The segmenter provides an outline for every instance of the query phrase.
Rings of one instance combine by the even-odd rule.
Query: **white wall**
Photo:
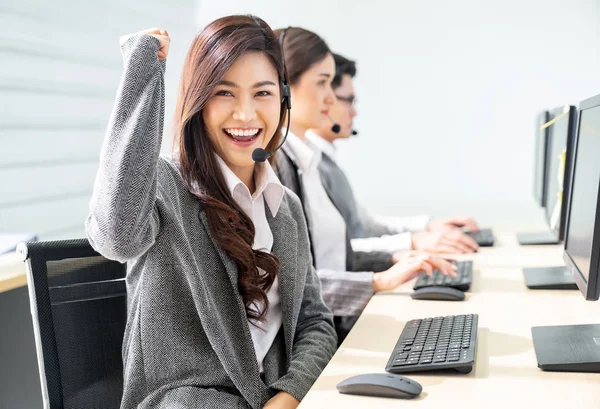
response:
[[[333,50],[357,61],[359,73],[356,79],[359,115],[355,124],[361,133],[359,138],[339,143],[341,162],[347,171],[358,195],[368,207],[387,213],[418,210],[441,214],[458,211],[482,216],[488,208],[518,210],[522,203],[531,204],[534,124],[538,110],[570,103],[577,105],[580,100],[600,93],[600,0],[514,0],[494,1],[466,0],[444,1],[341,0],[337,1],[310,0],[287,2],[272,0],[238,0],[218,1],[198,0],[197,21],[202,26],[217,17],[237,13],[253,13],[263,18],[274,28],[290,25],[303,26],[322,35]]]
[[[157,0],[108,0],[100,2],[61,0],[50,2],[39,0],[2,0],[0,15],[2,30],[0,34],[0,232],[35,232],[43,239],[84,237],[84,221],[87,214],[101,147],[122,70],[119,40],[121,35],[153,27],[166,28],[172,37],[166,76],[166,113],[165,130],[169,133],[180,71],[187,48],[196,31],[193,15],[195,0],[183,0],[167,5]]]

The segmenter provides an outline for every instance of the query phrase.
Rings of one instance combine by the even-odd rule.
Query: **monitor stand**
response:
[[[520,245],[544,245],[559,244],[560,240],[550,231],[546,231],[544,232],[527,232],[517,233],[517,238]]]
[[[533,327],[532,332],[534,347],[539,368],[545,371],[576,372],[589,372],[600,373],[600,324],[588,325],[552,326]]]
[[[578,288],[574,280],[572,275],[565,266],[556,266],[554,267],[528,268],[523,268],[523,272],[526,286],[530,289],[544,289],[567,290],[577,290]]]

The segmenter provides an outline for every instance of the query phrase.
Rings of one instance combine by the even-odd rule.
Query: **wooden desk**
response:
[[[25,268],[25,264],[21,259],[19,255],[15,253],[7,253],[9,254],[0,255],[0,293],[1,293],[27,285],[27,281]]]
[[[418,408],[505,408],[518,409],[527,407],[560,408],[600,408],[600,374],[545,372],[538,370],[530,327],[542,325],[588,324],[600,322],[600,302],[586,302],[579,291],[532,291],[525,287],[520,266],[555,265],[562,263],[562,246],[519,247],[513,235],[500,234],[497,247],[481,250],[474,258],[474,278],[471,291],[464,302],[419,301],[410,299],[411,282],[391,293],[374,296],[355,326],[322,374],[302,402],[300,408],[348,409],[413,407]],[[406,322],[411,319],[463,313],[479,313],[479,324],[476,363],[469,375],[418,373],[404,375],[419,382],[423,387],[423,393],[413,401],[344,395],[337,393],[336,384],[349,376],[365,373],[384,373],[387,361]]]

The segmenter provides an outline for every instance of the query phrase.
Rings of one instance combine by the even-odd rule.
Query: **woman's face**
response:
[[[243,55],[233,64],[215,90],[202,112],[203,118],[208,135],[215,147],[217,153],[232,170],[253,167],[255,163],[252,158],[252,151],[257,148],[266,148],[276,131],[280,118],[281,99],[280,94],[280,88],[277,71],[272,63],[264,53],[256,51],[249,51]]]
[[[301,75],[296,84],[291,87],[291,98],[292,102],[291,119],[293,125],[305,129],[317,128],[322,128],[332,121],[329,118],[329,113],[330,107],[335,103],[335,97],[331,87],[331,83],[335,74],[335,62],[331,52],[319,62],[313,64],[308,70]],[[305,135],[296,135],[302,137]]]

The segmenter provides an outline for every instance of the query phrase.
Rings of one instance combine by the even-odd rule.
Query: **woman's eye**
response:
[[[229,91],[223,90],[219,90],[221,91],[217,91],[215,95],[220,96],[232,96],[232,95]]]
[[[264,96],[268,96],[273,95],[268,91],[260,91],[256,93],[256,96],[260,96],[260,97]]]

